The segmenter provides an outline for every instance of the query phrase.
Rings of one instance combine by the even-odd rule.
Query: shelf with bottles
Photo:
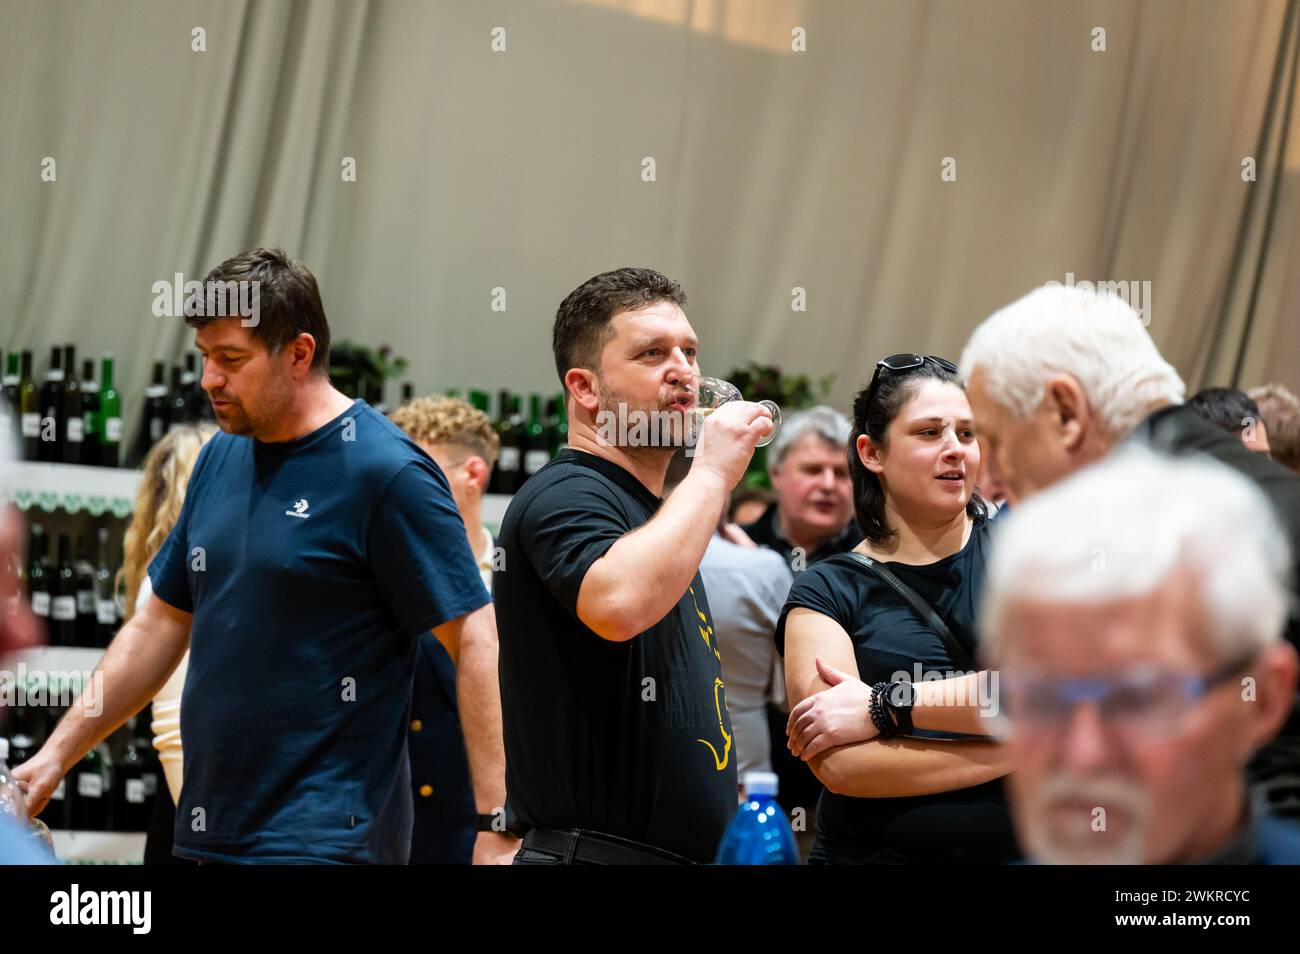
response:
[[[118,591],[116,580],[122,553],[120,527],[88,525],[85,519],[56,514],[52,520],[29,520],[25,562],[16,559],[0,570],[12,573],[44,631],[48,647],[100,651],[105,649],[123,622],[124,598]]]
[[[123,399],[114,382],[114,356],[106,353],[100,360],[100,375],[96,381],[96,360],[85,358],[77,375],[76,345],[52,345],[44,377],[37,383],[31,350],[11,350],[5,357],[3,383],[4,400],[0,402],[0,434],[11,434],[25,462],[72,465],[107,472],[118,471],[123,463],[135,466],[170,427],[214,418],[210,404],[200,386],[197,355],[192,352],[185,355],[184,363],[170,366],[170,389],[167,384],[168,362],[154,361],[152,382],[145,390],[142,415],[128,450],[123,415]],[[80,496],[104,496],[90,492]]]
[[[68,772],[38,817],[54,834],[56,853],[62,859],[68,855],[58,850],[60,837],[73,848],[91,834],[120,833],[142,833],[148,830],[157,797],[169,797],[161,764],[148,736],[149,720],[147,707],[94,747]],[[66,696],[55,705],[29,703],[6,711],[9,719],[0,731],[0,753],[5,755],[10,768],[17,768],[37,753],[64,712],[69,700]],[[79,849],[76,854],[83,858],[96,856]]]

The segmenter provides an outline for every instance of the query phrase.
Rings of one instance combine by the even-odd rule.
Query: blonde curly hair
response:
[[[177,520],[183,505],[188,482],[201,448],[217,431],[216,426],[206,421],[195,425],[183,425],[172,429],[151,448],[142,465],[142,478],[137,491],[132,518],[124,537],[124,561],[115,578],[115,588],[126,586],[125,618],[129,620],[134,613],[136,600],[149,563],[158,552]]]
[[[496,463],[500,448],[500,441],[488,416],[463,400],[446,397],[422,397],[411,400],[392,413],[391,420],[416,442],[423,444],[451,444],[463,447],[484,460],[490,468]]]

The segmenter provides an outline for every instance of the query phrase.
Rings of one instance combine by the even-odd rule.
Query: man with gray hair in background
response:
[[[1014,505],[1104,457],[1122,442],[1141,442],[1171,455],[1203,454],[1236,471],[1257,486],[1269,500],[1294,553],[1300,553],[1300,477],[1263,455],[1249,451],[1238,437],[1205,420],[1184,403],[1185,385],[1175,369],[1163,359],[1135,310],[1117,295],[1081,286],[1065,287],[1052,283],[1035,290],[990,316],[974,331],[960,359],[986,467]],[[1279,737],[1261,752],[1251,767],[1251,780],[1265,785],[1274,812],[1300,818],[1300,706],[1293,705],[1293,714]],[[1293,614],[1285,627],[1286,638],[1300,647],[1300,618]],[[1207,498],[1192,506],[1201,514],[1218,504]],[[1099,515],[1082,512],[1076,518],[1085,522]]]
[[[1273,816],[1249,797],[1244,770],[1250,755],[1270,738],[1287,717],[1296,685],[1297,653],[1281,636],[1288,612],[1291,555],[1265,496],[1245,477],[1204,457],[1166,458],[1136,445],[1078,473],[1016,508],[1002,527],[989,566],[981,612],[981,655],[1000,676],[1000,706],[1015,767],[1007,780],[1021,845],[1032,860],[1049,863],[1234,864],[1300,864],[1300,825]]]
[[[822,558],[851,550],[861,539],[853,520],[852,486],[847,463],[847,443],[852,428],[848,420],[835,409],[824,405],[791,414],[768,449],[768,474],[777,499],[757,521],[740,527],[753,542],[780,553],[795,573]]]

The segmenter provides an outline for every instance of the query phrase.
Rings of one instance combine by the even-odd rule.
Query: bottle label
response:
[[[39,437],[40,429],[40,414],[28,412],[21,415],[21,422],[22,436],[25,438],[35,438]]]
[[[155,442],[161,439],[164,433],[164,421],[158,417],[151,417],[149,423],[149,431],[151,441]]]
[[[38,616],[48,618],[50,611],[50,594],[44,591],[41,591],[31,594],[31,604],[33,613]]]
[[[84,434],[83,427],[83,419],[80,417],[70,417],[66,423],[66,438],[68,442],[75,443],[82,443]]]
[[[53,801],[62,801],[65,797],[65,779],[60,779],[60,780],[54,791],[49,798]]]
[[[57,621],[75,621],[77,610],[75,596],[56,596],[52,598],[50,612],[51,618]]]
[[[526,473],[530,475],[535,473],[549,462],[550,456],[548,452],[544,450],[529,450],[524,457],[524,468]]]
[[[82,422],[83,434],[90,435],[94,433],[93,416],[88,413],[83,415]]]
[[[120,442],[122,430],[122,422],[120,417],[110,417],[105,419],[105,435],[108,442]]]
[[[498,468],[503,471],[514,472],[518,470],[520,465],[520,452],[518,448],[508,447],[502,447],[500,453],[498,464]]]
[[[127,779],[125,789],[126,801],[131,804],[144,804],[146,797],[145,783],[143,779]]]
[[[142,781],[144,788],[145,795],[150,798],[156,794],[158,787],[158,777],[156,773],[151,772],[142,774]]]
[[[116,608],[113,599],[99,599],[95,601],[95,610],[97,618],[97,622],[102,625],[106,625],[110,626],[116,623]]]
[[[90,615],[96,613],[96,604],[94,590],[79,590],[76,595],[77,611],[78,615]]]
[[[83,797],[97,799],[103,796],[103,779],[101,775],[92,773],[79,773],[77,780],[77,794]]]

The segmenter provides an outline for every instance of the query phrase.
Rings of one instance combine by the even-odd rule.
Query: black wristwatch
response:
[[[883,702],[895,725],[899,734],[911,734],[913,730],[913,709],[917,696],[916,686],[910,681],[904,680],[891,683],[883,694]]]

